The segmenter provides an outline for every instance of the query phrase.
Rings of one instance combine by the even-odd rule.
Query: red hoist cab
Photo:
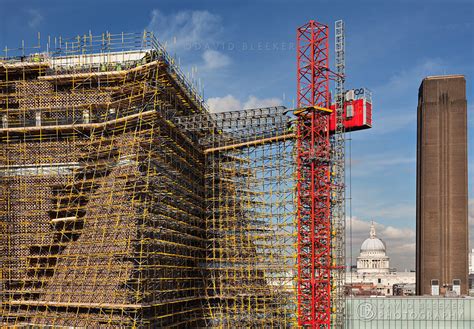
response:
[[[353,89],[347,91],[345,96],[344,111],[344,124],[346,132],[367,129],[372,127],[372,96],[370,90],[363,88]],[[336,107],[334,103],[330,106],[332,111],[329,122],[330,128],[330,132],[334,132],[336,124],[335,115],[335,111]]]

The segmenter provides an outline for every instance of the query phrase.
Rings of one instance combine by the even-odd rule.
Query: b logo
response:
[[[370,303],[365,302],[358,305],[357,313],[360,319],[365,321],[369,321],[374,319],[376,314],[376,310],[374,305]]]

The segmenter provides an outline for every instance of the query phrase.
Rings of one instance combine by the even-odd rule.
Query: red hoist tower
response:
[[[337,21],[335,25],[335,72],[329,69],[329,27],[313,20],[297,29],[297,109],[294,113],[297,117],[297,173],[298,273],[297,287],[298,303],[298,325],[307,328],[343,328],[344,322],[345,231],[345,132],[371,128],[371,99],[369,91],[364,88],[346,91],[344,87],[345,71],[344,21]],[[335,81],[335,96],[332,104],[329,89],[329,80]]]

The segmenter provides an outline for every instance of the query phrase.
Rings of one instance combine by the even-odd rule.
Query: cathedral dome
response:
[[[360,251],[363,252],[375,252],[373,251],[385,252],[386,248],[384,242],[380,239],[376,237],[372,237],[368,238],[362,243]]]
[[[370,237],[368,238],[362,243],[360,251],[363,253],[381,252],[385,253],[386,249],[385,243],[380,239],[376,236],[375,227],[372,223],[370,233]]]
[[[365,240],[361,246],[360,250],[360,254],[357,258],[357,273],[389,273],[389,258],[386,254],[386,247],[384,242],[376,236],[375,226],[373,222],[372,222],[370,230],[370,236]]]

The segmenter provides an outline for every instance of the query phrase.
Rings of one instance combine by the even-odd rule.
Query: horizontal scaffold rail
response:
[[[189,131],[197,131],[213,129],[221,129],[225,130],[232,129],[242,129],[246,127],[285,123],[290,120],[286,115],[286,107],[282,106],[277,106],[275,107],[268,107],[233,111],[214,113],[204,113],[195,115],[178,117],[174,119],[177,125]]]
[[[154,110],[148,110],[123,117],[102,122],[94,123],[70,124],[66,125],[46,126],[29,126],[9,128],[0,128],[0,134],[6,133],[21,132],[37,132],[46,131],[79,130],[104,129],[113,127],[114,125],[118,125],[141,118],[150,117],[157,112]]]
[[[227,145],[219,147],[211,148],[205,150],[204,154],[217,152],[221,151],[225,151],[233,149],[237,149],[252,146],[265,144],[285,140],[297,138],[295,134],[291,133],[292,134],[288,134],[254,140],[241,143]]]

